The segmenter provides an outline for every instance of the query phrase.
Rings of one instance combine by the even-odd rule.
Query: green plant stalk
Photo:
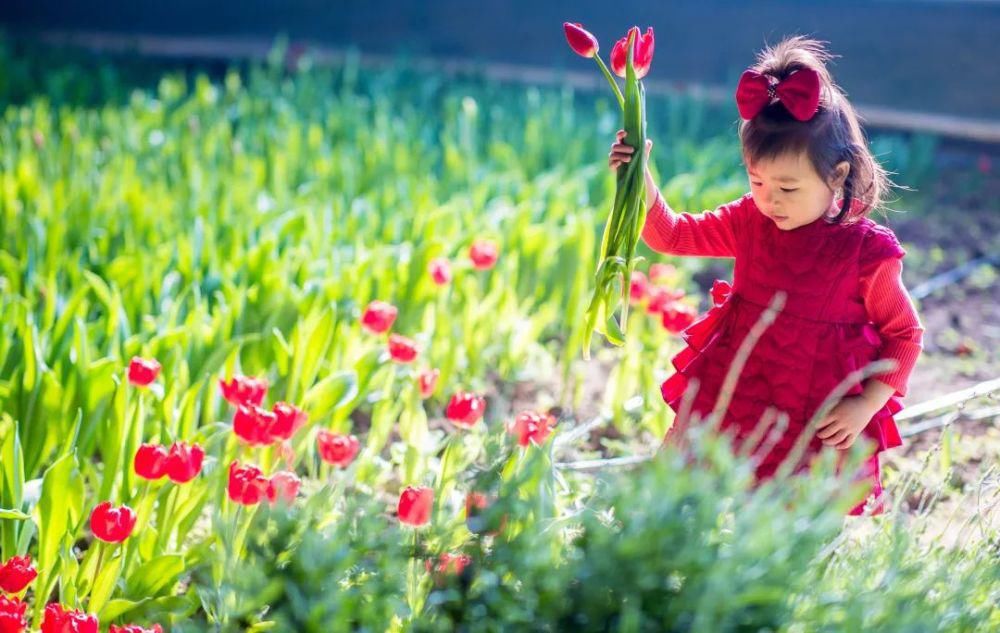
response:
[[[624,102],[624,98],[616,81],[599,55],[595,54],[593,57],[612,88],[614,92],[620,108],[624,109],[625,105]]]

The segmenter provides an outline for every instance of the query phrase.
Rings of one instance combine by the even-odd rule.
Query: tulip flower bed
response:
[[[965,551],[926,551],[900,521],[885,521],[863,542],[836,540],[850,495],[839,495],[831,463],[803,482],[750,489],[747,465],[715,437],[696,440],[693,466],[668,449],[642,469],[595,475],[556,467],[559,461],[650,450],[671,423],[657,390],[679,331],[728,290],[722,282],[705,298],[685,294],[689,270],[656,260],[631,274],[629,336],[622,347],[602,346],[590,365],[578,357],[591,332],[580,320],[590,301],[600,235],[616,184],[598,160],[621,120],[615,102],[562,90],[502,87],[472,77],[451,81],[401,68],[362,72],[358,65],[290,72],[275,60],[215,77],[166,73],[149,89],[129,90],[105,67],[107,101],[99,106],[76,101],[77,78],[49,64],[54,81],[25,103],[5,106],[0,128],[0,631],[189,631],[492,630],[983,629],[1000,626],[996,530]],[[676,176],[664,185],[672,201],[689,208],[709,208],[743,192],[737,149],[725,130],[731,115],[693,99],[649,95],[646,117],[671,140],[656,160]],[[611,369],[600,376],[602,404],[620,438],[595,447],[583,429],[587,378],[595,365]],[[0,55],[15,76],[28,63]]]

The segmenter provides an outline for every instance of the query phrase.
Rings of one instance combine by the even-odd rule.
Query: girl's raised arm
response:
[[[651,249],[661,253],[685,256],[712,257],[736,257],[737,214],[743,202],[743,198],[723,205],[714,210],[696,214],[688,213],[677,213],[670,209],[657,188],[652,206],[648,211],[642,233],[642,238]]]

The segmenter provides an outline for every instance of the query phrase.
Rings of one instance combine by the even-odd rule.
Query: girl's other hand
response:
[[[630,162],[631,157],[635,150],[633,147],[623,142],[626,135],[626,130],[619,130],[616,135],[616,140],[611,146],[611,150],[609,153],[609,169],[616,170],[620,165]],[[647,163],[653,143],[651,139],[646,139],[645,151]]]
[[[877,411],[872,406],[867,400],[860,396],[849,396],[842,399],[817,425],[817,435],[826,446],[832,446],[839,450],[846,450],[850,448]]]

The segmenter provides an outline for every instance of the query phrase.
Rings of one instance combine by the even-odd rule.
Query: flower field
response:
[[[582,630],[984,631],[1000,629],[1000,534],[994,522],[997,489],[986,490],[967,520],[971,537],[964,547],[944,547],[917,537],[923,516],[899,511],[876,518],[864,539],[846,538],[843,515],[856,501],[825,459],[810,476],[750,487],[751,466],[716,437],[697,436],[692,463],[668,447],[632,469],[579,467],[588,460],[653,454],[673,418],[658,392],[682,330],[714,301],[691,281],[702,263],[669,259],[639,247],[646,260],[633,272],[628,337],[621,348],[593,340],[593,360],[581,359],[601,234],[616,184],[602,159],[621,119],[614,99],[561,88],[504,85],[475,76],[419,73],[403,64],[372,70],[353,58],[338,66],[288,65],[280,47],[266,63],[181,69],[122,59],[110,63],[52,53],[27,56],[0,42],[0,268],[0,631],[419,631]],[[733,129],[734,111],[691,96],[646,95],[646,122],[659,140],[651,161],[674,208],[709,209],[744,194],[746,182]],[[924,139],[884,136],[873,139],[902,183],[925,183],[933,150]],[[916,478],[899,476],[889,490],[904,499]]]

